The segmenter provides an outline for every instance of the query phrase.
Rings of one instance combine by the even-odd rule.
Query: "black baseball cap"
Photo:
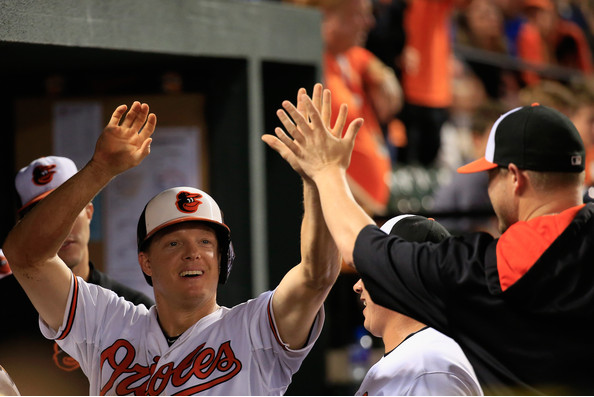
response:
[[[397,236],[411,242],[432,242],[437,243],[450,236],[450,234],[445,227],[433,219],[418,215],[406,214],[394,217],[385,222],[380,228],[384,233]]]
[[[583,142],[577,130],[571,121],[560,112],[552,108],[535,103],[530,106],[516,108],[504,114],[494,123],[489,136],[484,157],[458,168],[458,173],[471,173],[489,170],[500,166],[505,167],[513,162],[519,169],[546,172],[582,172],[585,168],[585,150]]]

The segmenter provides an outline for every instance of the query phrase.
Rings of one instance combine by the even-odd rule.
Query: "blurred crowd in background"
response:
[[[497,233],[491,222],[490,205],[486,191],[486,175],[456,175],[456,167],[483,155],[490,128],[500,115],[513,108],[536,102],[561,110],[575,123],[587,148],[585,198],[589,200],[588,190],[593,184],[594,158],[594,78],[592,71],[594,44],[594,2],[584,0],[284,0],[299,6],[318,7],[322,13],[322,34],[325,45],[324,64],[324,84],[332,90],[336,104],[347,102],[351,119],[364,116],[365,125],[359,134],[348,176],[355,197],[376,219],[399,213],[428,213],[445,224],[454,233],[481,230]]]
[[[537,102],[561,111],[573,121],[586,146],[584,201],[594,201],[594,78],[592,65],[594,49],[594,1],[581,0],[282,0],[298,7],[317,7],[322,13],[321,32],[324,44],[323,83],[332,90],[334,115],[342,102],[349,105],[349,121],[360,116],[366,120],[363,128],[359,131],[347,177],[355,199],[381,224],[394,215],[413,213],[435,218],[453,234],[482,231],[498,236],[497,222],[487,193],[488,173],[457,174],[458,167],[484,155],[490,130],[499,117],[511,109]],[[360,381],[356,373],[358,366],[369,367],[369,346],[379,344],[376,339],[366,344],[363,339],[370,336],[361,327],[363,319],[351,290],[359,275],[344,267],[328,299],[328,306],[336,308],[329,317],[329,349],[349,348],[350,385],[333,385],[332,393],[352,394]]]

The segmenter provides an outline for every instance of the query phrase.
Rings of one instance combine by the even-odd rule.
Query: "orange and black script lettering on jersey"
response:
[[[131,342],[123,339],[119,339],[101,353],[101,368],[105,371],[104,366],[109,366],[113,371],[108,381],[102,388],[100,394],[104,395],[111,391],[118,395],[160,395],[164,393],[165,388],[169,386],[168,394],[174,388],[176,395],[191,395],[199,393],[230,380],[242,370],[242,364],[235,354],[231,346],[231,341],[224,342],[216,349],[201,344],[175,365],[172,361],[156,368],[156,364],[161,358],[157,356],[153,358],[153,363],[149,366],[142,366],[135,362],[137,352]]]

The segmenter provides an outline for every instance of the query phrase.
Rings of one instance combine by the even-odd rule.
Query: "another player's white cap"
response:
[[[21,201],[21,207],[18,212],[21,213],[33,204],[44,198],[52,191],[78,172],[74,162],[68,158],[56,156],[49,156],[36,159],[27,166],[21,169],[16,176],[15,181],[15,186]]]
[[[234,254],[230,238],[230,228],[224,223],[221,210],[213,198],[204,191],[190,187],[175,187],[164,191],[152,198],[147,204],[140,217],[137,229],[137,238],[138,250],[141,251],[143,244],[147,241],[157,232],[169,226],[183,222],[192,221],[209,222],[217,233],[222,255],[221,262],[220,283],[225,282],[231,269]],[[147,277],[147,282],[152,283]]]
[[[0,279],[1,279],[11,274],[12,274],[9,264],[4,254],[2,249],[0,249]]]

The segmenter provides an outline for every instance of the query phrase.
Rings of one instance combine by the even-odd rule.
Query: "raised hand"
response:
[[[364,121],[360,118],[353,121],[348,127],[345,135],[341,138],[347,115],[347,107],[343,104],[340,109],[335,125],[331,129],[330,122],[331,117],[330,104],[331,95],[329,90],[323,90],[322,84],[315,84],[313,96],[313,100],[307,96],[304,89],[300,89],[298,94],[297,107],[288,101],[284,101],[282,105],[285,110],[279,109],[277,115],[285,128],[286,132],[281,128],[275,128],[276,137],[269,135],[263,135],[262,140],[281,155],[291,166],[297,172],[305,178],[315,179],[319,172],[329,167],[337,167],[344,170],[348,167],[357,132]]]
[[[311,181],[308,176],[304,174],[295,156],[287,147],[282,145],[277,139],[271,136],[268,137],[264,136],[263,140],[269,144],[276,145],[274,147],[291,166],[298,173],[307,181]],[[327,94],[327,101],[323,102],[322,93],[323,89],[321,84],[316,84],[314,87],[312,96],[315,108],[319,110],[322,106],[324,107],[325,121],[325,125],[329,125],[330,123],[331,112],[329,90]],[[306,120],[310,121],[307,109],[302,98],[306,93],[305,88],[299,88],[297,96],[297,109],[303,116]],[[292,138],[286,135],[284,131],[280,128],[276,128],[275,131],[280,141],[284,142],[288,142],[292,141]]]
[[[122,117],[127,111],[127,105],[121,105],[115,109],[110,120],[97,141],[92,161],[104,171],[114,176],[139,164],[150,153],[151,136],[155,129],[157,120],[155,114],[150,113],[148,104],[135,101],[122,121]]]

